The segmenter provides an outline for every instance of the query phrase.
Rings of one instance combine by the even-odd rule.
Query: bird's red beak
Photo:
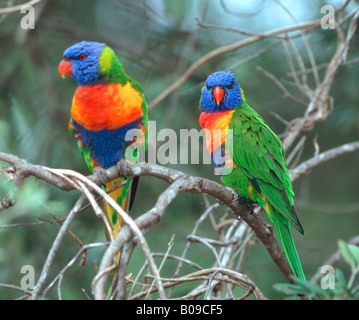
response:
[[[65,78],[65,75],[73,75],[72,70],[72,65],[70,61],[68,60],[63,59],[60,63],[59,66],[59,72],[62,78]]]
[[[213,95],[215,100],[218,106],[223,100],[225,95],[225,91],[223,87],[219,86],[215,86],[217,87],[214,87],[213,91]]]

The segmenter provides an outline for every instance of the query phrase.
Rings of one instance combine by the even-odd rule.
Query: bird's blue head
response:
[[[236,80],[232,72],[228,71],[219,71],[210,75],[207,79],[205,85],[202,90],[201,98],[200,103],[200,108],[202,112],[207,112],[212,113],[220,111],[231,110],[238,107],[242,104],[244,98],[243,93]]]
[[[96,42],[82,41],[66,49],[63,55],[63,59],[59,65],[59,71],[62,76],[68,75],[72,75],[79,85],[91,85],[100,83],[104,82],[103,75],[99,71],[100,57],[106,45],[103,43]]]

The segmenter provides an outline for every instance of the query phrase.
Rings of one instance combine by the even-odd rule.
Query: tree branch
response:
[[[15,12],[21,11],[22,8],[26,6],[33,6],[39,3],[44,0],[32,0],[20,5],[14,6],[7,8],[0,8],[0,15],[5,14],[7,14]]]
[[[41,273],[38,281],[32,291],[30,299],[35,301],[46,280],[49,272],[50,266],[51,266],[62,240],[66,234],[69,227],[76,214],[80,210],[83,203],[85,199],[85,195],[81,195],[81,196],[77,201],[73,208],[62,225],[56,237],[52,246],[45,262]]]
[[[316,156],[302,163],[295,168],[291,170],[291,178],[292,182],[296,181],[299,177],[310,172],[313,168],[318,166],[322,163],[328,161],[337,157],[345,154],[354,152],[359,150],[359,141],[350,143],[331,149]]]
[[[125,160],[121,160],[116,167],[119,175],[132,176],[150,175],[163,177],[172,184],[160,195],[154,207],[135,220],[136,224],[143,232],[154,225],[159,222],[167,207],[178,194],[182,192],[201,193],[206,193],[216,198],[233,210],[234,213],[242,218],[254,231],[256,235],[265,246],[274,261],[278,266],[290,282],[292,273],[282,249],[275,238],[273,234],[264,221],[254,214],[244,205],[237,201],[237,194],[231,189],[225,187],[213,181],[198,177],[189,176],[179,171],[152,164],[130,164]],[[104,254],[103,259],[99,268],[99,272],[103,272],[108,269],[111,264],[111,252],[117,252],[127,242],[132,240],[133,236],[128,226],[124,226]],[[104,275],[100,280],[93,283],[93,290],[95,297],[101,299],[103,295],[106,279]],[[109,175],[109,170],[106,170],[106,174]]]

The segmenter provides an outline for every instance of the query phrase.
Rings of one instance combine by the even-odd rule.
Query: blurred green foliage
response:
[[[354,281],[358,282],[357,280],[359,272],[359,249],[357,245],[349,244],[342,240],[338,240],[338,245],[341,258],[343,259],[350,268],[350,276],[347,281],[343,272],[340,268],[331,268],[327,266],[324,266],[322,274],[323,274],[320,285],[314,284],[308,281],[297,278],[294,284],[276,284],[273,288],[284,293],[290,298],[298,299],[299,296],[304,295],[312,299],[325,300],[359,300],[359,286],[358,284],[354,286]]]
[[[89,174],[73,138],[66,132],[75,82],[69,79],[63,82],[56,69],[66,47],[82,40],[104,41],[117,52],[128,74],[142,83],[149,103],[176,81],[192,63],[213,49],[246,38],[242,34],[214,28],[199,27],[195,20],[256,33],[297,23],[274,1],[221,1],[119,0],[43,1],[36,7],[37,17],[35,30],[24,30],[19,27],[22,14],[18,12],[0,16],[0,150],[23,158],[31,162],[51,167],[68,168]],[[273,74],[290,88],[293,95],[305,101],[305,97],[292,85],[283,47],[277,39],[265,39],[243,49],[217,57],[196,70],[180,88],[150,112],[150,120],[156,120],[157,129],[172,128],[178,133],[181,128],[198,128],[200,90],[208,74],[220,69],[231,69],[244,89],[249,102],[278,134],[284,131],[285,125],[274,117],[275,112],[288,121],[303,115],[304,107],[287,99],[274,83],[255,69],[260,66]],[[359,220],[358,174],[359,154],[354,153],[333,160],[318,167],[294,184],[296,208],[305,230],[304,236],[295,233],[296,244],[306,273],[309,278],[333,251],[339,238],[347,240],[358,234]],[[38,276],[60,225],[53,222],[52,215],[63,218],[69,211],[79,195],[77,191],[63,192],[41,181],[29,179],[18,189],[1,177],[0,194],[3,198],[9,194],[16,198],[16,205],[0,214],[0,283],[20,285],[20,270],[23,265],[33,265]],[[314,139],[323,151],[358,139],[359,117],[358,64],[353,63],[341,68],[331,90],[335,108],[326,121],[305,132],[306,140],[300,162],[314,155]],[[206,208],[201,195],[181,194],[170,206],[162,221],[147,233],[147,237],[151,250],[164,253],[173,234],[175,238],[171,253],[180,255],[194,223]],[[273,283],[286,281],[259,242],[250,249],[243,269],[269,298],[283,298],[282,294],[273,289]],[[64,299],[85,299],[81,287],[91,294],[91,281],[104,248],[90,250],[86,267],[74,266],[63,281],[62,293]],[[311,46],[317,65],[328,63],[335,50],[337,36],[335,30],[318,30],[306,35]],[[73,222],[71,229],[85,243],[104,241],[103,226],[91,210],[85,210]],[[140,183],[138,200],[134,206],[131,215],[136,216],[152,207],[166,184],[154,178],[142,177]],[[320,8],[325,2],[338,6],[344,1],[320,1],[304,0],[287,4],[298,22],[321,18]],[[61,245],[50,276],[56,275],[80,248],[68,236]],[[213,165],[193,165],[167,164],[190,174],[218,180],[213,174]],[[201,261],[203,266],[211,266],[213,259],[208,252],[193,249],[187,258],[195,257]],[[135,275],[143,262],[143,254],[136,248],[129,268]],[[303,42],[300,37],[293,40],[307,68],[311,65]],[[349,61],[359,55],[359,39],[355,36],[348,57]],[[0,299],[18,298],[19,293],[0,287]],[[268,52],[252,60],[248,58],[270,45],[274,45]],[[164,273],[170,277],[174,269],[170,264]],[[54,288],[47,298],[58,298]],[[11,2],[2,0],[0,7],[5,7]],[[313,85],[315,80],[311,76],[307,83]],[[348,9],[356,6],[353,0]],[[23,1],[10,1],[17,5]]]

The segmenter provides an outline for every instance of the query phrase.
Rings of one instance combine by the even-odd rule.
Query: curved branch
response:
[[[24,179],[29,176],[33,176],[39,179],[49,183],[64,191],[69,191],[77,188],[67,180],[60,176],[52,173],[51,170],[47,170],[47,168],[43,166],[33,164],[26,160],[11,154],[0,152],[0,161],[2,161],[12,165],[12,167],[8,168],[1,168],[1,170],[7,178],[8,177],[15,185],[21,185]]]

